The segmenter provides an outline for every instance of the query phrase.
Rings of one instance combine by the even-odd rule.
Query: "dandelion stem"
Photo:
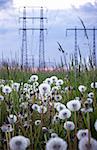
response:
[[[74,144],[75,150],[77,149],[77,136],[76,138],[77,130],[77,120],[76,111],[74,112],[74,116],[75,128],[75,139]]]
[[[69,150],[72,150],[70,138],[70,132],[71,131],[67,130],[67,134],[69,147]]]
[[[6,139],[7,145],[7,150],[9,150],[9,141],[7,132],[5,132]]]
[[[90,146],[90,116],[88,111],[87,113],[87,117],[88,129],[88,140]]]
[[[47,137],[45,132],[44,134],[44,138],[46,143],[47,143]]]

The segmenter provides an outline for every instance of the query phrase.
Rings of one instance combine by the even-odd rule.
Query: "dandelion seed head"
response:
[[[50,78],[52,83],[56,84],[56,83],[58,79],[56,76],[53,76]]]
[[[52,120],[53,125],[54,123],[58,123],[60,119],[58,114],[55,114]]]
[[[69,110],[65,108],[66,109],[61,110],[59,113],[59,118],[62,119],[70,118],[71,117],[71,113],[70,110]]]
[[[59,105],[56,105],[56,110],[59,112],[67,107],[65,105],[61,103],[56,103]]]
[[[41,120],[36,120],[35,123],[36,126],[39,126],[41,124]]]
[[[39,85],[39,89],[40,95],[42,95],[49,94],[51,89],[50,85],[45,83],[43,83]]]
[[[55,95],[54,99],[55,97],[55,101],[61,101],[62,100],[62,96],[58,94],[59,95]]]
[[[5,124],[1,126],[2,133],[3,132],[12,132],[13,130],[12,125],[10,124]]]
[[[82,138],[79,142],[79,150],[97,150],[97,141],[95,139],[91,138],[90,139],[90,146],[89,144],[88,137],[86,137]]]
[[[53,138],[49,139],[49,140],[46,145],[46,150],[67,150],[67,145],[66,141],[65,141],[62,139],[58,137]]]
[[[71,121],[66,121],[64,124],[64,128],[67,130],[74,130],[75,126],[73,122]]]
[[[85,92],[87,88],[85,87],[87,86],[82,85],[81,84],[78,88],[81,93]]]
[[[77,134],[77,138],[80,140],[85,137],[88,137],[88,129],[82,129],[78,131]]]
[[[93,99],[91,98],[87,98],[87,100],[86,100],[88,104],[92,104],[93,103]]]
[[[0,95],[0,102],[4,100],[4,96]]]
[[[12,83],[11,87],[12,85],[12,89],[16,90],[18,92],[20,85],[20,83],[15,83],[17,82],[13,83]]]
[[[32,82],[34,82],[38,81],[38,76],[36,75],[32,75],[30,78],[31,83]]]
[[[12,91],[11,87],[10,87],[6,85],[6,87],[5,85],[2,89],[2,92],[6,94],[10,94]]]
[[[55,133],[51,133],[51,138],[54,138],[59,136]]]
[[[97,82],[92,82],[91,84],[91,88],[97,88]]]
[[[64,83],[62,79],[58,79],[56,83],[57,87],[58,86],[64,85],[62,84]]]
[[[97,132],[97,121],[96,119],[94,126],[94,127]]]
[[[89,93],[88,94],[89,99],[90,98],[94,98],[94,94],[95,93],[91,92]]]
[[[69,110],[73,111],[77,111],[81,108],[81,104],[79,100],[72,100],[68,102],[67,101],[67,106]]]
[[[17,116],[12,114],[10,114],[8,118],[8,120],[10,124],[14,124],[17,120]]]
[[[32,107],[33,110],[38,111],[38,110],[40,106],[36,104],[33,104]]]
[[[30,144],[30,140],[27,138],[23,136],[19,135],[19,136],[12,137],[9,143],[10,149],[13,150],[26,150],[26,149]]]

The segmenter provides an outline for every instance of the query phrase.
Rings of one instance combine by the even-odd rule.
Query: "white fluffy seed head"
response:
[[[54,96],[56,102],[59,101],[63,100],[62,99],[62,96],[59,94],[58,94]]]
[[[56,76],[53,76],[50,78],[52,83],[56,84],[56,83],[58,79]]]
[[[89,93],[88,94],[89,99],[90,98],[94,98],[94,94],[95,93],[91,92]]]
[[[7,84],[6,86],[3,87],[2,90],[3,93],[8,94],[12,92],[11,86],[10,88]]]
[[[66,106],[65,105],[61,103],[57,103],[56,108],[57,111],[59,112],[64,109],[66,109]]]
[[[79,100],[72,100],[68,102],[67,101],[67,106],[69,110],[74,111],[79,111],[80,107],[81,109],[81,104]]]
[[[97,121],[96,119],[94,126],[94,127],[97,132]]]
[[[10,124],[14,124],[17,120],[17,116],[12,114],[10,114],[8,118],[8,120]]]
[[[77,138],[80,140],[85,137],[88,137],[88,129],[82,129],[78,131],[77,134]]]
[[[57,87],[58,86],[64,85],[62,84],[64,83],[62,79],[58,79],[56,83]]]
[[[59,118],[62,119],[70,118],[71,117],[71,113],[70,110],[69,110],[65,108],[66,109],[61,110],[59,113]]]
[[[12,83],[11,87],[12,85],[12,89],[16,90],[18,92],[20,85],[20,83],[19,83],[13,82],[15,83]]]
[[[36,75],[32,75],[30,78],[31,83],[32,82],[34,82],[38,81],[38,76]]]
[[[66,121],[64,124],[64,128],[67,130],[74,130],[75,126],[73,122],[71,121]]]
[[[91,88],[97,88],[97,82],[92,82],[91,84]]]
[[[91,138],[90,139],[90,146],[89,143],[88,137],[86,137],[82,138],[79,142],[79,146],[78,144],[79,147],[79,150],[97,150],[97,141],[95,139]]]
[[[87,88],[85,87],[87,86],[82,85],[81,84],[78,88],[81,93],[85,92]]]
[[[23,136],[19,135],[19,136],[12,137],[9,143],[10,149],[13,150],[26,150],[26,149],[30,144],[30,140],[27,138]]]
[[[39,85],[39,89],[40,95],[42,95],[49,94],[51,89],[50,85],[46,83],[43,83]]]
[[[62,139],[58,137],[53,138],[49,139],[49,140],[46,145],[46,150],[67,150],[67,142]]]
[[[59,136],[55,133],[51,133],[51,138],[54,138]]]

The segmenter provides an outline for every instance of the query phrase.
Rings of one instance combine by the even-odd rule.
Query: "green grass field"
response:
[[[5,81],[4,83],[0,82],[0,93],[4,98],[5,99],[0,101],[0,129],[1,127],[0,134],[0,149],[5,150],[9,150],[9,142],[11,138],[17,135],[22,135],[30,139],[30,146],[27,148],[30,150],[45,150],[45,146],[47,142],[50,138],[52,133],[56,133],[59,137],[63,139],[68,142],[67,143],[69,148],[72,147],[72,150],[75,150],[75,145],[77,150],[79,141],[78,138],[76,141],[75,139],[77,132],[81,129],[88,129],[88,132],[92,135],[90,136],[96,139],[97,139],[97,132],[95,131],[94,124],[97,118],[97,90],[95,86],[95,88],[91,88],[91,83],[97,81],[97,70],[85,71],[81,72],[77,72],[75,77],[75,73],[73,70],[69,72],[63,71],[46,72],[42,71],[41,72],[33,73],[30,71],[22,71],[18,69],[13,69],[4,68],[0,69],[0,79]],[[48,96],[46,95],[42,95],[45,97],[39,97],[39,90],[37,86],[34,92],[33,87],[33,82],[31,83],[28,82],[29,78],[34,74],[38,76],[38,81],[40,85],[46,78],[51,78],[49,77],[55,76],[59,79],[62,79],[64,83],[60,86],[62,87],[58,89],[57,93],[54,93]],[[53,119],[55,115],[59,113],[54,106],[56,102],[55,97],[57,95],[61,95],[62,97],[61,101],[58,102],[60,102],[66,106],[68,101],[74,100],[77,96],[81,101],[81,106],[80,110],[76,111],[76,113],[71,111],[71,116],[70,118],[60,119],[57,123],[53,123]],[[11,93],[7,94],[5,94],[2,90],[2,83],[4,86],[7,85],[10,87],[12,86],[12,81],[13,79],[13,83],[17,82],[21,84],[19,90],[19,91],[12,89]],[[64,128],[64,124],[67,120],[74,122],[75,126],[74,130],[69,132],[69,136],[68,133]],[[93,92],[94,96],[92,99],[94,103],[88,104],[86,103],[88,95],[89,92]],[[17,119],[18,120],[14,123],[9,123],[8,118],[10,114],[16,115]],[[37,104],[40,108],[40,106],[44,107],[41,113],[38,112],[31,108],[35,104]],[[7,125],[10,124],[13,130],[9,132],[7,128],[6,131],[2,132],[2,127],[3,125]],[[83,85],[87,88],[84,92],[80,92],[78,88],[81,85]],[[94,109],[93,110],[92,112],[87,112],[89,111],[83,112],[81,110],[81,108],[85,108],[86,110],[90,108]],[[31,87],[27,87],[27,92],[24,87],[24,83],[26,83]],[[35,125],[35,121],[36,121],[39,120],[42,122],[38,125]],[[52,90],[56,83],[52,83],[50,87],[52,92]],[[65,90],[66,87],[69,87],[69,90]],[[46,100],[46,104],[44,103],[44,99]],[[46,112],[42,112],[45,110],[46,108]],[[46,126],[46,129],[42,128]]]

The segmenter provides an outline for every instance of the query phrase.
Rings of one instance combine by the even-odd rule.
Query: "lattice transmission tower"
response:
[[[27,69],[28,65],[28,55],[27,40],[27,31],[30,30],[36,30],[40,31],[39,38],[39,68],[45,68],[45,49],[44,42],[45,44],[44,39],[44,31],[48,29],[46,28],[44,28],[44,20],[47,20],[47,17],[44,17],[44,8],[42,7],[40,7],[40,16],[34,17],[27,17],[26,14],[26,7],[24,7],[23,12],[23,17],[20,17],[21,20],[22,18],[23,23],[23,27],[19,29],[22,30],[22,41],[21,56],[21,64],[22,68],[26,67]],[[35,27],[29,28],[28,28],[26,23],[28,19],[32,20],[36,20],[34,19],[39,20],[40,20],[40,27],[36,28]],[[32,40],[34,40],[33,38]],[[33,57],[33,54],[32,55]]]

